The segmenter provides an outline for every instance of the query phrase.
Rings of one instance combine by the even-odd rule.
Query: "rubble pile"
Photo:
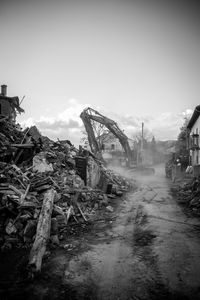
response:
[[[10,122],[4,117],[5,118],[0,118],[0,129],[1,127],[0,134],[0,158],[3,158],[8,156],[12,154],[11,144],[14,143],[21,143],[22,138],[23,140],[24,132],[20,130],[20,129],[17,125],[12,122]]]
[[[8,123],[5,119],[1,121],[0,143],[1,145],[0,168],[0,243],[1,251],[7,251],[15,247],[31,247],[30,263],[37,271],[40,270],[43,256],[46,248],[47,240],[52,245],[59,245],[63,237],[63,232],[67,232],[73,223],[81,224],[94,219],[95,212],[99,209],[105,208],[107,212],[112,212],[113,208],[108,204],[108,198],[114,198],[121,195],[131,187],[130,183],[125,179],[105,168],[98,160],[95,162],[101,175],[100,182],[95,188],[86,185],[76,166],[76,159],[80,152],[67,140],[54,142],[47,138],[42,137],[35,126],[22,131],[17,125]],[[90,156],[90,152],[80,153],[83,155]],[[91,154],[90,162],[95,160],[94,156]]]
[[[191,179],[188,183],[185,183],[181,185],[174,185],[171,189],[172,193],[176,196],[178,202],[186,206],[193,211],[199,215],[200,215],[200,175],[199,177],[195,177]]]
[[[101,166],[102,173],[106,174],[106,176],[108,179],[111,184],[112,182],[112,187],[111,189],[112,193],[116,194],[117,196],[121,196],[122,194],[122,192],[126,192],[131,189],[131,182],[129,181],[125,178],[111,170],[106,168],[103,166]]]
[[[21,129],[20,125],[12,121],[8,121],[6,117],[0,117],[0,161],[9,162],[16,164],[24,162],[27,166],[32,163],[32,159],[33,155],[40,151],[42,143],[41,136],[39,132],[35,126],[33,126],[24,130]]]

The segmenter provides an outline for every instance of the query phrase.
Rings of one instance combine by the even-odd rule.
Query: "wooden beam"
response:
[[[29,148],[33,148],[34,146],[35,145],[31,143],[28,143],[24,144],[12,144],[9,146],[17,148],[24,148],[22,149]]]
[[[41,271],[42,260],[46,250],[46,246],[50,235],[51,223],[51,217],[53,206],[55,195],[56,193],[54,189],[49,189],[44,195],[43,203],[38,222],[35,240],[33,244],[32,248],[30,252],[29,261],[28,267],[32,274],[36,273]]]

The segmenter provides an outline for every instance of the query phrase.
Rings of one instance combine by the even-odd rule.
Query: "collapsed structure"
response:
[[[113,199],[116,196],[122,196],[123,192],[130,190],[131,184],[126,179],[105,168],[101,161],[92,153],[81,148],[77,149],[73,146],[69,140],[59,140],[55,142],[46,137],[43,137],[35,126],[22,130],[19,125],[15,123],[16,111],[20,112],[24,111],[18,106],[19,102],[15,99],[11,106],[10,110],[1,106],[3,114],[0,115],[0,225],[0,243],[1,251],[7,251],[17,247],[23,247],[28,245],[30,248],[29,266],[31,273],[37,272],[41,270],[42,260],[48,244],[58,245],[65,232],[67,237],[68,228],[74,224],[81,224],[94,219],[96,212],[100,209],[104,209],[109,212],[113,211],[112,207],[109,203],[109,199]],[[2,99],[5,101],[5,94],[3,91]]]
[[[25,111],[20,107],[20,106],[18,97],[8,97],[7,94],[7,86],[5,85],[1,85],[0,102],[0,117],[4,117],[8,119],[8,120],[15,121],[17,113],[21,113]]]

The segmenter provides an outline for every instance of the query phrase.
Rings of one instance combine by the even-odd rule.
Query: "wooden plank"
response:
[[[24,193],[15,187],[11,185],[7,186],[9,187],[9,189],[13,190],[15,193],[21,197],[25,194]]]
[[[29,183],[26,189],[25,193],[22,197],[21,195],[20,204],[24,204],[22,203],[24,202],[27,195],[29,191],[31,185]]]
[[[80,205],[77,203],[76,202],[77,208],[78,206],[79,212],[80,212],[82,217],[83,217],[84,221],[88,222],[87,221],[87,220],[81,208],[80,209]]]
[[[24,150],[25,149],[21,149],[15,156],[14,160],[15,164],[17,163]],[[27,143],[31,142],[31,137],[27,138],[27,136],[29,129],[28,129],[25,134],[21,142],[22,145],[24,142],[25,140],[26,142]]]
[[[46,250],[46,246],[49,239],[51,226],[51,217],[53,206],[56,191],[52,189],[49,189],[44,195],[43,203],[38,222],[37,227],[36,236],[32,248],[30,252],[29,261],[28,267],[32,274],[36,273],[41,271],[42,260]]]
[[[55,187],[57,187],[59,190],[60,188],[57,184],[50,175],[49,178],[51,180]]]
[[[66,214],[66,218],[65,223],[66,226],[68,222],[71,215],[72,215],[73,211],[73,207],[71,204]]]
[[[30,143],[26,143],[28,144],[13,144],[9,145],[12,147],[19,148],[33,148],[34,146],[34,144]]]

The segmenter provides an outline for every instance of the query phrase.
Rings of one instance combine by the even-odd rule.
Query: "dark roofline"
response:
[[[20,113],[24,112],[24,111],[20,106],[19,102],[19,98],[17,96],[13,97],[11,97],[5,96],[0,94],[0,99],[9,101],[12,106]]]
[[[188,129],[191,130],[196,121],[200,115],[200,105],[196,106],[196,107],[191,117],[187,126]]]
[[[18,99],[19,101],[19,98],[17,96],[13,97],[3,96],[5,95],[0,94],[0,99],[9,100],[7,101],[12,101]]]

